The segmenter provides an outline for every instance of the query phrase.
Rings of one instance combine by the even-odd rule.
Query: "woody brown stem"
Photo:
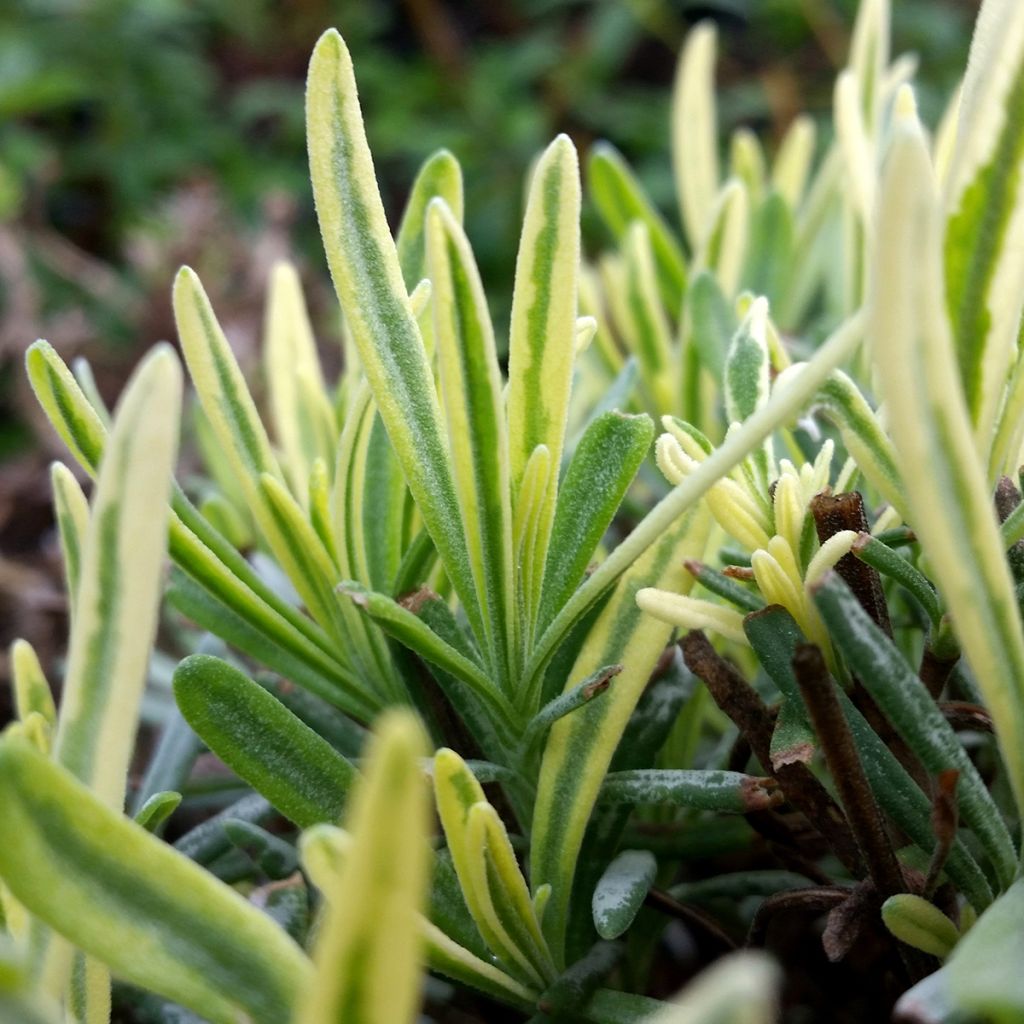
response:
[[[704,682],[716,703],[746,738],[763,771],[777,780],[792,805],[799,810],[822,835],[845,867],[858,876],[863,872],[863,864],[858,847],[840,808],[805,764],[797,762],[773,767],[770,755],[772,720],[770,710],[738,671],[718,654],[701,631],[691,631],[682,642],[684,657],[690,670]]]

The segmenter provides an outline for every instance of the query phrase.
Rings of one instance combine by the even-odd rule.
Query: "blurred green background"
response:
[[[667,101],[678,49],[689,25],[710,16],[721,25],[719,75],[722,128],[750,125],[771,145],[798,109],[828,116],[834,72],[845,58],[856,0],[293,0],[5,0],[0,6],[0,625],[0,650],[14,635],[29,635],[45,655],[63,637],[63,606],[50,524],[45,458],[61,454],[23,382],[22,356],[33,339],[46,336],[67,359],[83,354],[93,362],[101,391],[111,400],[141,352],[160,338],[174,338],[168,293],[173,272],[184,261],[196,267],[244,364],[256,362],[265,273],[280,255],[298,260],[310,293],[315,321],[328,336],[335,326],[306,176],[302,93],[306,63],[315,39],[328,25],[340,28],[352,51],[384,199],[395,223],[418,163],[441,144],[453,150],[464,167],[468,227],[500,328],[507,311],[526,170],[532,157],[558,130],[570,133],[582,153],[594,139],[609,138],[633,161],[655,198],[672,214]],[[962,71],[978,0],[894,0],[895,51],[920,54],[919,95],[925,118],[934,121]],[[591,249],[601,241],[590,217],[584,226]]]

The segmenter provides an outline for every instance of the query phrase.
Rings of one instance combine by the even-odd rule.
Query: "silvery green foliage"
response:
[[[835,138],[817,159],[814,122],[798,117],[774,155],[741,129],[720,160],[714,89],[716,30],[698,24],[683,46],[674,92],[672,138],[680,226],[655,208],[621,154],[602,144],[589,154],[584,191],[573,142],[559,136],[537,160],[528,185],[504,373],[482,283],[464,227],[461,172],[452,153],[434,153],[418,175],[396,238],[389,231],[362,120],[351,57],[337,32],[324,33],[309,64],[307,126],[313,194],[345,329],[342,379],[326,380],[295,270],[274,268],[266,318],[267,417],[262,416],[197,275],[183,267],[172,291],[182,352],[202,410],[197,431],[211,481],[197,508],[173,478],[182,381],[176,356],[162,347],[141,367],[112,418],[44,341],[30,348],[27,372],[42,406],[95,487],[91,503],[66,467],[51,474],[73,622],[60,709],[30,647],[16,643],[11,655],[19,720],[0,738],[0,793],[9,838],[0,848],[5,951],[0,972],[0,1020],[109,1020],[111,974],[218,1022],[393,1024],[416,1019],[423,968],[527,1014],[568,1013],[580,1021],[770,1021],[780,980],[770,960],[750,953],[724,959],[669,1006],[618,989],[619,938],[646,929],[641,908],[679,864],[641,843],[652,817],[686,836],[718,820],[799,800],[793,788],[835,738],[816,730],[793,659],[807,640],[817,647],[876,810],[910,842],[906,857],[927,864],[936,846],[931,801],[906,766],[958,773],[953,821],[937,867],[980,921],[968,935],[917,891],[890,895],[882,919],[900,940],[950,960],[906,1000],[939,1020],[965,1009],[1012,1021],[1024,1008],[1011,957],[1020,940],[1015,829],[1024,801],[1024,642],[1017,591],[1022,567],[1004,554],[1024,533],[1020,508],[1000,526],[990,495],[1000,473],[1018,466],[1024,436],[1019,229],[1024,148],[1024,14],[1012,0],[985,0],[962,93],[930,145],[915,113],[908,61],[890,56],[887,0],[865,0],[835,93]],[[202,652],[182,661],[173,683],[180,713],[161,742],[135,822],[123,815],[126,778],[160,598],[163,553],[172,561],[169,603],[229,649],[234,663]],[[781,707],[758,756],[765,777],[727,770],[707,741],[724,735],[694,666],[665,651],[680,629],[708,631]],[[988,788],[911,661],[920,651],[961,668],[991,715],[1014,807]],[[171,846],[155,835],[178,806],[201,739],[252,793]],[[882,602],[920,610],[893,633],[846,584],[850,560],[869,568]],[[820,498],[858,488],[867,500],[865,522],[818,535]],[[611,232],[611,251],[581,255],[579,217],[586,193]],[[889,724],[861,713],[856,676]],[[838,883],[872,876],[850,855]],[[428,774],[440,824],[432,860]],[[300,831],[276,835],[275,814]]]

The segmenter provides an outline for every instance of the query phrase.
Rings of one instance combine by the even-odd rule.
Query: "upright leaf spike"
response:
[[[678,63],[672,99],[672,151],[677,193],[681,206],[683,222],[691,251],[696,250],[703,242],[709,227],[708,216],[719,188],[719,171],[716,111],[714,93],[714,70],[716,43],[716,30],[712,22],[704,21],[690,31]]]
[[[454,219],[461,225],[463,218],[463,186],[461,169],[455,156],[445,148],[432,154],[420,168],[409,195],[396,238],[397,253],[404,280],[411,295],[427,276],[427,257],[424,237],[427,206],[435,197],[443,200]]]
[[[305,505],[313,462],[320,457],[332,465],[338,432],[334,414],[327,393],[298,273],[293,265],[282,261],[271,269],[264,332],[264,366],[275,436],[281,451],[284,469],[296,497]]]
[[[155,628],[167,534],[168,501],[177,449],[182,382],[180,364],[169,346],[160,346],[140,365],[115,413],[114,425],[100,468],[92,514],[83,549],[80,584],[55,748],[55,758],[116,810],[123,804],[127,769],[133,746],[137,717]]]
[[[410,304],[395,245],[389,233],[363,125],[350,55],[339,33],[330,29],[318,41],[311,60],[307,82],[307,130],[311,178],[325,250],[339,301],[382,418],[418,508],[478,638],[483,636],[482,618],[476,599],[453,477],[433,376]]]
[[[468,554],[482,616],[492,670],[508,687],[517,670],[518,652],[514,581],[508,447],[497,355],[486,299],[470,246],[459,224],[442,199],[431,200],[426,215],[426,246],[433,289],[434,331],[437,347],[437,357],[456,492],[460,504]]]
[[[1024,228],[1024,7],[1012,0],[986,0],[979,15],[962,92],[957,135],[944,190],[945,224],[945,305],[948,310],[964,393],[978,451],[991,475],[997,467],[988,465],[995,425],[1009,371],[1016,354],[1016,340],[1024,299],[1019,284],[1024,274],[1024,249],[1017,243]]]
[[[887,403],[890,430],[899,460],[913,523],[994,722],[1018,808],[1024,811],[1024,634],[985,473],[972,439],[968,406],[961,389],[953,337],[946,314],[942,260],[942,222],[930,159],[913,107],[912,95],[905,89],[897,105],[898,117],[884,175],[879,210],[869,331],[881,392]]]
[[[577,309],[581,193],[577,155],[571,141],[564,134],[551,143],[538,162],[532,176],[517,259],[511,319],[507,403],[509,461],[513,501],[517,501],[530,458],[539,444],[548,447],[552,468],[560,465],[566,427],[574,356],[573,347]],[[540,507],[533,559],[540,570],[535,573],[527,607],[536,610],[555,505],[556,487],[548,486]]]
[[[59,461],[51,465],[51,483],[55,513],[64,563],[64,571],[71,616],[74,616],[81,570],[82,553],[89,522],[89,504],[73,473]]]
[[[345,820],[351,839],[319,929],[314,956],[316,975],[291,1017],[293,1024],[411,1024],[417,1017],[424,952],[420,916],[428,882],[429,853],[428,838],[429,814],[428,791],[419,761],[426,753],[426,737],[418,721],[408,711],[389,711],[380,718],[368,755],[365,775],[354,791]]]

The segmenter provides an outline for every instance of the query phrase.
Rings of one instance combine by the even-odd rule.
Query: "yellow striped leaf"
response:
[[[281,450],[284,466],[294,493],[304,501],[313,463],[318,456],[332,465],[338,433],[334,414],[326,389],[299,277],[293,265],[280,261],[271,270],[264,334],[264,368],[271,414],[276,438]]]
[[[566,136],[558,136],[541,157],[532,176],[517,259],[510,330],[507,406],[510,470],[514,501],[521,490],[528,462],[539,444],[548,447],[552,467],[560,464],[567,420],[574,354],[573,349],[577,304],[577,281],[580,250],[579,219],[581,202],[578,161],[574,147]],[[539,512],[534,559],[541,567],[546,556],[555,502],[555,487],[547,488]],[[541,580],[532,580],[534,593],[526,596],[530,607],[536,607]]]
[[[51,485],[53,493],[54,512],[57,523],[64,564],[65,578],[71,617],[75,615],[78,585],[81,573],[82,550],[88,527],[89,513],[88,501],[73,474],[62,463],[56,462],[51,467]]]
[[[883,181],[874,268],[871,338],[882,397],[887,400],[889,426],[902,471],[911,522],[932,568],[932,573],[992,717],[1018,807],[1024,809],[1024,635],[988,483],[972,439],[968,407],[959,385],[956,352],[944,304],[941,213],[929,155],[912,107],[904,95]]]
[[[410,1024],[417,1017],[424,955],[420,917],[426,894],[430,856],[428,842],[429,812],[428,792],[420,762],[426,754],[426,738],[418,721],[407,711],[390,711],[379,720],[367,757],[365,774],[354,790],[346,822],[351,841],[319,927],[314,954],[316,975],[292,1018],[294,1024]]]
[[[179,363],[169,346],[160,346],[135,372],[115,413],[114,426],[102,458],[88,531],[84,540],[79,587],[55,747],[55,758],[116,810],[123,804],[127,770],[133,747],[139,703],[146,678],[159,601],[167,534],[168,500],[177,448],[182,383]]]
[[[457,593],[478,636],[482,629],[433,376],[409,301],[394,243],[388,229],[362,121],[351,59],[341,36],[331,29],[319,39],[311,60],[307,84],[307,129],[311,177],[321,231],[334,284],[364,371],[413,496]]]
[[[0,845],[0,875],[25,907],[91,956],[108,965],[115,975],[192,1009],[213,1024],[236,1024],[245,1018],[256,1024],[279,1024],[289,1018],[297,993],[308,987],[312,976],[308,959],[280,927],[212,875],[105,804],[67,772],[24,743],[10,738],[0,741],[0,795],[10,839]]]
[[[697,24],[688,35],[678,63],[672,99],[672,152],[677,194],[681,207],[683,222],[691,251],[702,245],[710,224],[709,219],[719,187],[718,134],[714,90],[714,70],[716,43],[716,29],[711,21]]]
[[[552,892],[544,917],[544,932],[556,957],[563,955],[569,896],[586,826],[614,752],[673,627],[642,613],[636,602],[636,592],[648,585],[685,593],[695,581],[682,565],[687,558],[702,558],[710,517],[704,509],[682,517],[656,541],[621,580],[588,635],[568,678],[571,684],[608,664],[624,665],[608,693],[555,723],[550,730],[541,766],[532,826],[531,883],[535,893],[541,885],[550,884]]]
[[[1024,296],[1019,286],[1024,273],[1024,251],[1018,243],[1024,223],[1024,8],[1014,0],[986,0],[978,19],[962,93],[958,129],[944,196],[947,215],[944,239],[946,300],[965,398],[979,454],[987,460],[992,444],[992,434],[1012,363]]]
[[[431,201],[426,217],[426,245],[433,290],[434,326],[438,364],[456,491],[461,509],[467,548],[483,622],[486,647],[493,672],[507,686],[516,668],[513,659],[517,656],[508,457],[508,450],[501,391],[501,380],[492,327],[483,288],[470,246],[457,220],[441,199]]]

